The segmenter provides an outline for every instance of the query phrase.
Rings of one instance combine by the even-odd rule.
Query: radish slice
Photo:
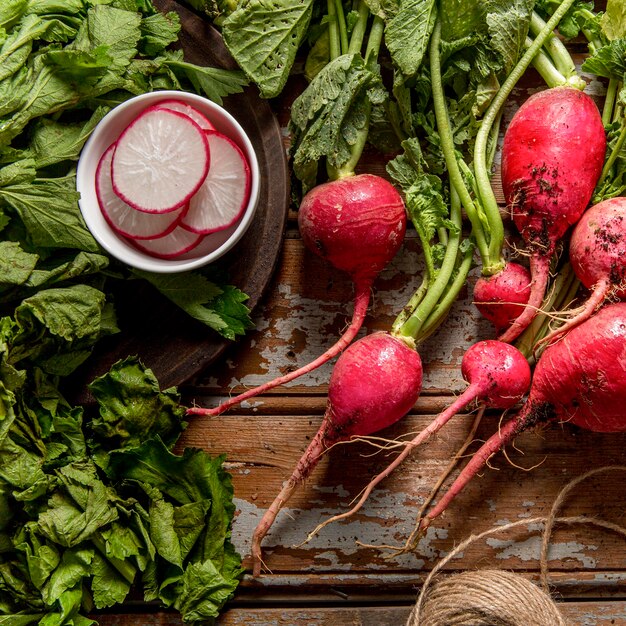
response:
[[[114,191],[111,178],[111,165],[115,144],[112,144],[101,157],[96,170],[96,193],[99,205],[104,217],[111,227],[120,235],[135,239],[149,239],[164,236],[175,228],[179,219],[188,208],[188,204],[172,212],[160,214],[152,214],[138,211],[123,201]]]
[[[165,108],[171,110],[177,111],[188,116],[199,125],[202,130],[215,130],[215,128],[211,122],[199,111],[190,105],[183,101],[175,99],[169,99],[158,102],[156,106],[160,108]]]
[[[133,208],[150,213],[162,213],[172,211],[184,205],[199,188],[206,177],[210,160],[208,142],[205,134],[193,120],[181,113],[153,106],[141,113],[123,132],[117,141],[111,167],[113,189],[118,196]]]
[[[249,165],[242,151],[231,139],[216,131],[207,131],[206,135],[208,139],[211,156],[211,166],[204,182],[196,194],[190,199],[189,210],[181,220],[180,225],[196,233],[207,234],[225,229],[235,223],[242,215],[250,197],[251,177]]]
[[[140,241],[136,240],[132,240],[133,245],[142,251],[154,256],[161,258],[168,259],[177,257],[195,248],[202,241],[203,236],[192,232],[179,226],[177,226],[173,231],[162,237]]]

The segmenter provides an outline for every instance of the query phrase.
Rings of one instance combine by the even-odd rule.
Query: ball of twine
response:
[[[582,525],[591,526],[615,533],[626,539],[626,528],[604,520],[582,516],[558,517],[558,513],[570,493],[582,482],[593,476],[606,472],[626,472],[626,466],[605,466],[590,471],[570,481],[560,492],[554,502],[548,516],[515,521],[505,525],[490,528],[476,535],[469,536],[439,561],[427,577],[406,626],[568,626],[549,593],[548,566],[550,539],[555,525]],[[435,580],[442,568],[475,541],[512,529],[537,524],[543,525],[540,559],[539,557],[542,589],[521,575],[501,570],[490,570],[468,571]]]
[[[409,618],[408,625],[415,626],[566,626],[566,623],[553,600],[536,585],[522,576],[501,570],[465,571],[440,580],[428,589],[419,607],[414,610]]]

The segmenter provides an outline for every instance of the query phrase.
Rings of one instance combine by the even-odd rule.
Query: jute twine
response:
[[[522,520],[489,529],[476,535],[471,536],[458,545],[435,566],[427,578],[407,622],[407,626],[568,626],[566,622],[548,591],[548,567],[550,537],[555,525],[592,525],[618,534],[626,538],[626,528],[598,519],[580,516],[568,517],[556,517],[572,489],[588,478],[602,472],[626,471],[625,466],[607,466],[590,471],[567,484],[556,499],[548,516]],[[515,528],[543,524],[542,545],[540,558],[542,589],[521,575],[501,570],[487,570],[468,571],[434,580],[443,567],[471,544],[486,537]]]

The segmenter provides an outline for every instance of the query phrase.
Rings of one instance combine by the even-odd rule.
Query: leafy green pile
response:
[[[228,339],[233,339],[251,327],[245,294],[206,271],[167,277],[133,273],[105,255],[87,229],[78,208],[75,171],[80,150],[99,120],[114,106],[135,95],[158,89],[195,90],[220,103],[223,96],[242,90],[246,82],[242,72],[196,66],[184,61],[181,50],[170,49],[178,38],[181,23],[176,13],[161,14],[149,0],[44,0],[6,0],[0,3],[0,304],[8,311],[42,289],[80,284],[86,288],[68,292],[67,301],[86,310],[93,307],[92,298],[109,298],[116,279],[145,278],[178,306]],[[112,332],[115,323],[108,323],[107,332]],[[177,289],[172,291],[171,280],[176,280]],[[111,308],[106,312],[112,322]]]
[[[90,386],[100,411],[89,420],[80,407],[71,407],[57,390],[55,379],[36,366],[18,370],[14,362],[38,360],[38,356],[25,357],[9,343],[25,331],[11,318],[0,319],[0,612],[0,621],[17,625],[84,625],[97,623],[85,616],[95,609],[107,608],[123,601],[133,588],[145,598],[179,610],[186,623],[202,622],[217,615],[224,603],[232,596],[242,573],[240,558],[229,539],[234,510],[231,478],[222,468],[223,457],[212,458],[199,449],[186,449],[181,456],[170,451],[185,426],[184,410],[174,389],[160,391],[155,376],[133,357],[118,363]]]

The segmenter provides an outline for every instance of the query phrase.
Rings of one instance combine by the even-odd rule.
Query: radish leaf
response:
[[[202,274],[197,272],[190,272],[182,274],[156,274],[134,269],[133,274],[148,281],[164,295],[192,317],[213,329],[226,338],[231,340],[253,326],[249,316],[250,311],[243,303],[247,300],[247,296],[233,286],[220,287]]]
[[[295,174],[303,183],[303,192],[315,184],[318,162],[325,156],[330,166],[339,168],[349,160],[360,130],[366,127],[368,119],[368,100],[373,103],[381,103],[386,95],[379,75],[368,69],[360,55],[349,54],[340,56],[324,67],[292,105],[290,125],[292,136],[293,169]]]
[[[304,0],[296,2],[292,0],[250,0],[244,3],[225,19],[222,25],[224,42],[239,65],[250,79],[257,84],[264,97],[273,97],[279,94],[286,82],[298,49],[304,38],[311,18],[313,4],[312,0]]]
[[[404,0],[400,5],[398,12],[387,22],[385,36],[386,43],[393,60],[405,76],[412,76],[417,72],[427,51],[430,37],[432,32],[437,14],[436,0]]]

